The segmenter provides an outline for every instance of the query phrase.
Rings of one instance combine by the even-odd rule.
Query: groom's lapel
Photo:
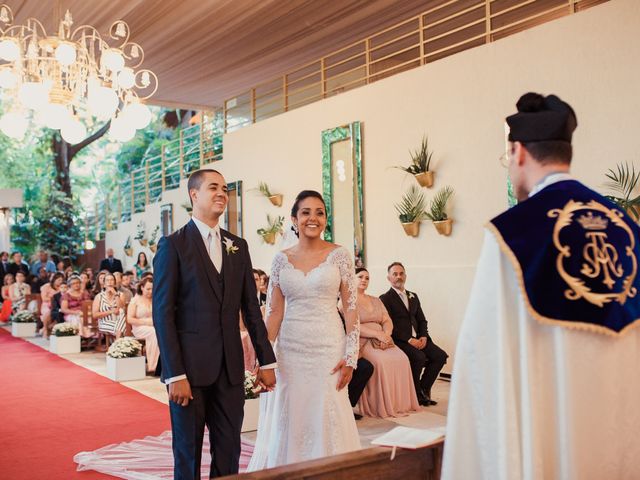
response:
[[[189,237],[192,244],[200,256],[201,264],[205,270],[207,276],[210,284],[219,301],[222,302],[223,298],[222,290],[218,279],[218,275],[205,247],[199,230],[193,221],[188,222],[189,232],[188,238]]]
[[[232,257],[236,254],[231,254],[227,252],[226,246],[224,243],[224,238],[229,238],[225,230],[221,229],[220,231],[221,235],[221,243],[222,241],[221,249],[223,260],[222,273],[225,287],[224,291],[224,295],[231,291],[233,268],[233,264]]]

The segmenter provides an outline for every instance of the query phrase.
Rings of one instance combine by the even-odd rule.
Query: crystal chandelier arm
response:
[[[109,34],[110,38],[117,41],[121,41],[120,45],[115,48],[123,49],[126,44],[128,43],[130,35],[130,29],[127,23],[122,20],[118,20],[112,24],[109,30]]]
[[[144,51],[140,45],[134,42],[129,42],[122,47],[122,51],[124,56],[127,60],[133,60],[135,61],[131,64],[127,66],[134,69],[138,67],[143,63],[144,59]]]

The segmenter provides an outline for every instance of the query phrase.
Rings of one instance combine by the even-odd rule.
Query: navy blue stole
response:
[[[520,288],[530,314],[537,320],[543,323],[587,330],[613,335],[617,335],[640,319],[640,281],[638,277],[638,258],[640,258],[639,229],[630,217],[609,200],[576,181],[570,180],[552,184],[530,198],[493,219],[488,227],[495,234],[502,252],[509,258],[519,279]]]

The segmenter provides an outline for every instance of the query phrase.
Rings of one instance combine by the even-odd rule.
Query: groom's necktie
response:
[[[220,239],[218,230],[210,230],[208,238],[208,252],[213,264],[219,274],[221,272],[222,262],[221,240]]]

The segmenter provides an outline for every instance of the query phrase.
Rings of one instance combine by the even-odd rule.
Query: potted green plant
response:
[[[449,186],[446,186],[438,191],[431,202],[429,210],[426,214],[428,218],[432,221],[439,234],[447,236],[451,235],[453,220],[447,216],[447,214],[445,210],[448,202],[454,193],[453,189]]]
[[[407,236],[417,237],[419,233],[420,222],[426,217],[425,207],[426,209],[426,201],[423,193],[417,185],[412,185],[408,191],[404,193],[400,203],[395,205],[395,208],[398,213],[399,219]]]
[[[616,165],[616,171],[609,169],[605,176],[610,180],[604,184],[615,194],[605,196],[615,203],[637,221],[640,219],[640,195],[634,196],[633,195],[640,180],[640,172],[635,172],[634,164],[630,166],[626,163]]]
[[[127,256],[132,257],[133,255],[133,249],[131,243],[131,236],[128,236],[124,246],[124,251]]]
[[[142,246],[146,246],[148,242],[148,241],[145,236],[146,232],[144,223],[142,220],[137,224],[136,229],[136,234],[134,238],[134,239],[138,240],[141,245]]]
[[[12,336],[21,338],[34,337],[36,333],[37,318],[36,314],[28,310],[21,310],[12,315],[11,319],[12,321],[11,330]]]
[[[159,231],[160,227],[156,226],[152,232],[149,239],[149,247],[152,252],[155,253],[157,249],[157,238]]]
[[[267,218],[268,226],[265,228],[261,228],[256,231],[262,238],[264,242],[271,245],[275,244],[276,235],[278,234],[282,235],[283,232],[284,218],[283,216],[279,216],[274,218],[267,214]]]
[[[145,358],[142,354],[142,344],[138,341],[132,338],[120,338],[111,344],[106,354],[107,366],[107,376],[115,381],[127,381],[140,379],[144,379],[146,375],[145,368]]]
[[[403,167],[401,166],[395,167],[413,175],[421,186],[429,188],[433,185],[435,171],[430,170],[430,166],[433,154],[428,148],[428,137],[424,136],[420,148],[414,152],[410,152],[412,163],[407,167]]]
[[[267,197],[274,206],[280,207],[283,202],[283,194],[275,194],[271,192],[270,188],[266,182],[260,182],[258,189],[251,189],[254,191],[259,191],[263,196]]]
[[[50,339],[49,352],[60,355],[64,354],[77,353],[81,353],[81,340],[79,334],[79,330],[77,326],[67,322],[55,325],[52,330],[52,335]]]

